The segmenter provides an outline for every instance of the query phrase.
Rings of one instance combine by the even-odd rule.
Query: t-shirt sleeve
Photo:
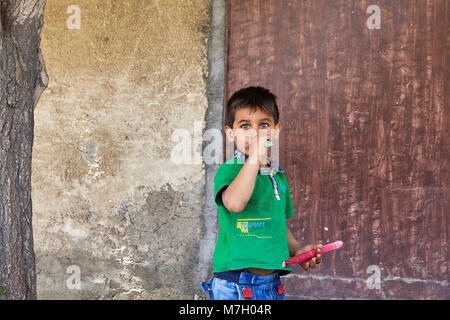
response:
[[[286,181],[287,188],[286,199],[286,210],[285,212],[286,218],[289,218],[294,216],[294,211],[293,204],[290,191],[289,185],[287,183],[287,179]]]
[[[226,186],[230,185],[237,175],[242,167],[243,166],[231,163],[223,163],[218,169],[215,176],[214,183],[214,191],[215,201],[218,206],[225,207],[222,201],[222,193]]]

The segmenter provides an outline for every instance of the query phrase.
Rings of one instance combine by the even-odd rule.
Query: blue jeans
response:
[[[233,282],[215,277],[214,275],[208,283],[202,282],[201,286],[204,291],[209,293],[210,300],[284,300],[285,292],[281,283],[279,272],[264,276],[257,275],[250,272],[241,272],[238,283]]]

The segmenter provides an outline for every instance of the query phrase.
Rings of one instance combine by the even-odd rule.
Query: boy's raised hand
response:
[[[321,262],[321,249],[323,245],[321,244],[311,244],[303,247],[295,252],[295,256],[305,252],[315,249],[318,251],[317,256],[307,261],[298,264],[306,271],[310,268],[315,268],[315,266]]]
[[[255,135],[250,138],[249,149],[249,157],[257,161],[259,165],[264,165],[266,164],[267,152],[268,151],[265,145],[265,144],[269,137],[267,133],[267,130],[259,130],[261,131],[259,136]]]

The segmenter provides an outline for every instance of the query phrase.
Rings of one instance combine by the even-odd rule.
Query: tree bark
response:
[[[32,227],[31,172],[31,165],[34,134],[34,109],[42,93],[48,85],[48,79],[40,48],[40,36],[43,24],[43,16],[46,0],[1,0],[0,11],[0,292],[6,287],[6,294],[0,295],[0,299],[36,299],[36,274]]]

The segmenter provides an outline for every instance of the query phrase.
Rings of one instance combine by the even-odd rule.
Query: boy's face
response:
[[[266,134],[268,140],[272,140],[278,139],[280,130],[281,130],[282,126],[280,122],[275,126],[273,116],[258,109],[252,112],[250,107],[246,108],[243,108],[236,111],[233,127],[225,126],[225,132],[229,141],[234,141],[238,150],[244,153],[248,156],[249,154],[249,146],[250,138],[259,135]]]

